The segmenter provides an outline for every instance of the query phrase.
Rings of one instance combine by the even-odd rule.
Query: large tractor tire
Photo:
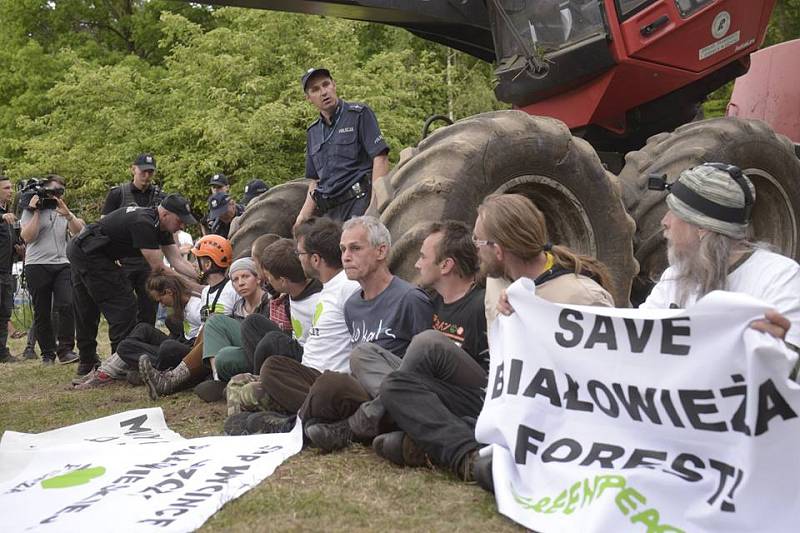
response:
[[[402,160],[388,177],[395,197],[382,211],[381,218],[390,230],[395,242],[389,265],[395,273],[410,280],[417,276],[414,267],[426,223],[452,218],[473,225],[477,212],[477,207],[486,196],[493,193],[520,193],[533,200],[546,216],[550,237],[554,243],[567,245],[581,253],[596,256],[609,267],[613,280],[612,294],[619,306],[628,302],[631,281],[637,270],[632,251],[633,221],[624,210],[616,178],[605,171],[596,153],[588,143],[573,136],[564,124],[554,119],[532,116],[519,111],[500,111],[473,116],[436,131],[422,142]]]
[[[633,302],[643,301],[653,284],[667,266],[665,241],[662,232],[661,221],[666,211],[665,192],[647,191],[647,180],[650,173],[666,174],[670,182],[675,180],[683,170],[704,162],[723,162],[739,166],[752,181],[756,189],[756,197],[752,219],[753,239],[772,243],[782,254],[800,260],[799,232],[800,198],[800,161],[795,155],[792,143],[785,137],[775,133],[765,122],[727,117],[705,120],[685,125],[670,133],[664,133],[651,137],[643,149],[626,154],[626,163],[619,177],[622,184],[624,204],[638,225],[633,247],[640,266],[640,273],[634,283]]]
[[[232,229],[230,237],[235,257],[250,248],[253,241],[262,234],[273,233],[290,238],[292,234],[292,227],[307,195],[309,181],[305,179],[297,179],[274,187],[253,200],[238,219],[236,227]]]

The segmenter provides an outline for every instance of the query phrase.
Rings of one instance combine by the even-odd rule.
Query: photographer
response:
[[[11,355],[7,346],[8,334],[8,323],[12,313],[14,302],[14,292],[12,274],[12,266],[14,258],[16,239],[14,228],[18,218],[10,210],[10,205],[13,194],[13,187],[8,177],[0,175],[0,319],[0,363],[8,363],[15,362],[19,360]]]
[[[76,362],[79,357],[73,352],[75,332],[70,267],[66,252],[67,244],[71,236],[77,235],[84,228],[84,222],[71,212],[64,201],[65,183],[63,176],[48,175],[42,181],[32,183],[22,191],[21,204],[26,207],[21,219],[21,238],[27,244],[24,270],[33,305],[35,334],[41,350],[43,364],[53,364],[57,355],[61,364]],[[58,316],[58,345],[57,347],[51,311]]]

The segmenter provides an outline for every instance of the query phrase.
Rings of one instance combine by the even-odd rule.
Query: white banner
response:
[[[515,314],[497,320],[490,334],[491,364],[485,404],[476,428],[477,441],[492,445],[494,483],[498,507],[501,513],[538,532],[556,532],[799,531],[800,493],[800,387],[788,378],[797,356],[781,341],[747,327],[752,320],[762,318],[768,306],[745,295],[714,292],[688,310],[632,310],[558,305],[536,298],[531,280],[519,280],[507,290]]]
[[[301,423],[291,433],[233,437],[225,436],[185,439],[167,428],[160,408],[131,411],[39,434],[29,434],[6,431],[0,443],[0,514],[3,532],[32,531],[100,531],[171,532],[195,530],[227,502],[236,498],[272,474],[278,465],[299,451],[302,446]]]

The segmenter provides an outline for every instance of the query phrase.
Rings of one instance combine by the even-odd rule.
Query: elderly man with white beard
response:
[[[723,290],[748,294],[774,306],[775,310],[767,313],[764,320],[754,322],[753,327],[783,339],[796,351],[800,343],[800,266],[793,260],[768,250],[766,245],[751,242],[747,238],[756,191],[749,179],[736,166],[720,163],[705,163],[682,172],[677,181],[668,186],[655,184],[655,188],[668,188],[670,193],[666,199],[668,210],[663,219],[664,235],[667,240],[669,265],[641,308],[685,308],[712,291]]]

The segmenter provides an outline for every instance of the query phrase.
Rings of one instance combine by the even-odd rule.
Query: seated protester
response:
[[[216,192],[209,199],[209,214],[208,214],[210,234],[215,234],[227,238],[230,230],[231,223],[235,217],[239,216],[243,213],[243,209],[240,205],[236,204],[234,199],[226,192]]]
[[[427,464],[426,455],[434,463],[457,472],[466,452],[470,451],[474,438],[467,439],[466,419],[476,420],[483,405],[489,362],[487,327],[484,310],[484,289],[475,285],[479,267],[478,253],[469,228],[461,222],[447,221],[432,224],[428,235],[422,244],[416,266],[421,284],[437,291],[432,299],[434,308],[434,329],[420,333],[412,339],[398,370],[386,377],[381,386],[381,397],[389,415],[403,430],[380,435],[373,440],[373,447],[378,455],[402,466],[421,466]]]
[[[288,295],[292,331],[289,335],[275,323],[262,315],[254,315],[247,318],[242,325],[243,344],[248,360],[248,372],[258,373],[265,359],[273,355],[285,355],[300,361],[303,351],[303,346],[308,336],[317,306],[322,285],[318,280],[307,278],[300,261],[295,252],[295,243],[290,239],[280,239],[263,250],[259,259],[260,267],[267,283],[278,293]]]
[[[669,266],[640,308],[684,308],[691,305],[711,291],[722,290],[745,293],[769,303],[789,321],[791,327],[785,337],[786,342],[795,347],[800,346],[800,266],[793,260],[767,250],[767,246],[749,242],[745,236],[751,222],[750,215],[755,199],[755,190],[751,182],[737,167],[719,163],[706,163],[682,172],[666,198],[668,210],[662,220],[666,240]],[[767,328],[769,323],[781,318],[776,314],[768,314],[766,323],[760,329],[774,333]],[[723,216],[725,210],[734,210],[735,220]]]
[[[387,262],[391,244],[389,230],[373,216],[360,216],[344,222],[340,246],[343,266],[348,278],[359,282],[361,290],[352,295],[345,304],[344,315],[355,346],[350,356],[351,375],[327,371],[314,382],[299,413],[306,426],[305,433],[314,445],[325,450],[337,449],[348,445],[353,437],[362,440],[369,440],[381,433],[380,426],[385,414],[385,410],[378,395],[381,383],[385,377],[398,368],[412,338],[420,332],[432,328],[433,312],[431,301],[422,290],[390,273]]]
[[[605,266],[594,258],[577,254],[565,246],[554,246],[549,241],[544,215],[528,198],[517,194],[490,195],[479,207],[472,240],[477,245],[482,273],[494,280],[502,279],[513,281],[524,277],[534,280],[536,296],[555,303],[614,307],[613,298],[605,287],[610,287],[609,275]],[[475,479],[485,488],[492,491],[491,457],[478,459],[477,452],[481,445],[475,440],[474,425],[454,414],[446,405],[448,396],[441,395],[438,402],[430,405],[431,411],[446,417],[448,428],[447,435],[437,432],[428,438],[413,428],[415,421],[404,417],[402,410],[397,410],[399,427],[414,431],[416,440],[404,436],[402,440],[403,450],[399,455],[394,448],[390,453],[394,459],[399,458],[412,464],[420,464],[420,457],[427,456],[433,463],[448,467],[466,482]],[[390,404],[394,410],[405,385],[402,379],[386,384]],[[513,312],[503,291],[497,304],[498,310],[506,315]],[[491,297],[487,282],[487,306]],[[427,397],[435,402],[434,394]]]
[[[203,354],[203,361],[211,368],[214,381],[224,384],[235,375],[250,370],[242,348],[241,324],[243,320],[250,315],[255,314],[265,315],[269,308],[269,297],[262,287],[254,261],[250,257],[235,260],[228,271],[231,283],[240,298],[233,308],[232,316],[220,315],[211,316],[205,324]]]
[[[292,329],[290,317],[289,298],[288,294],[279,294],[266,280],[266,276],[261,265],[261,257],[264,251],[268,246],[281,239],[280,235],[274,234],[266,234],[258,237],[254,240],[251,246],[251,257],[254,261],[262,283],[270,298],[269,303],[269,307],[268,318],[280,328],[284,332],[291,333]],[[263,335],[259,332],[255,338],[251,335],[245,333],[247,321],[243,322],[243,341],[246,353],[250,359],[255,350],[255,346],[261,339]],[[252,339],[254,343],[247,343]]]
[[[200,294],[201,306],[201,320],[205,323],[209,317],[216,314],[231,315],[239,298],[226,276],[226,270],[230,266],[233,252],[228,240],[216,235],[207,235],[198,240],[191,252],[197,258],[201,273],[201,282],[207,283]],[[161,361],[151,362],[149,357],[139,358],[139,372],[143,381],[147,385],[149,397],[155,401],[159,396],[171,394],[180,390],[203,378],[209,373],[209,369],[203,365],[203,334],[202,329],[192,348],[175,368],[163,371],[156,370],[164,366]],[[178,349],[178,341],[166,340],[158,353],[171,349]]]
[[[115,353],[105,360],[89,380],[75,386],[76,389],[85,389],[103,386],[118,380],[127,378],[129,382],[137,383],[139,358],[144,355],[148,356],[160,371],[177,366],[181,360],[191,349],[202,325],[201,316],[201,298],[192,295],[191,291],[183,281],[176,276],[163,273],[154,273],[149,276],[146,287],[151,298],[169,310],[165,323],[170,333],[166,334],[149,323],[139,322],[130,335],[120,342]],[[178,350],[170,343],[164,342],[171,339],[177,341]],[[137,373],[136,378],[130,373]],[[163,345],[165,350],[160,350]]]
[[[279,354],[273,354],[265,360],[260,372],[260,379],[243,385],[239,399],[228,398],[229,417],[225,425],[226,434],[245,434],[288,431],[293,425],[295,413],[300,409],[312,384],[325,371],[349,372],[349,354],[354,346],[344,318],[344,304],[360,287],[356,281],[348,280],[343,270],[339,245],[342,230],[339,223],[330,219],[313,217],[304,221],[296,230],[296,252],[306,276],[322,282],[322,289],[306,342],[303,347],[302,362]],[[239,413],[240,409],[257,410],[262,407],[275,409],[280,412]],[[250,398],[245,406],[244,395]],[[237,400],[242,405],[231,405]]]

